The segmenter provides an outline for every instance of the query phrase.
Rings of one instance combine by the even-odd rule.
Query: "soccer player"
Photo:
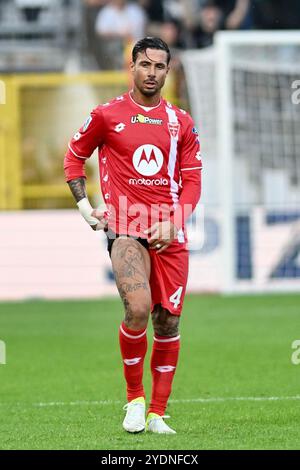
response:
[[[124,430],[133,433],[145,430],[154,433],[176,433],[163,420],[177,364],[180,346],[179,321],[186,289],[188,270],[188,255],[187,240],[184,225],[199,200],[201,184],[201,159],[199,137],[189,114],[164,100],[160,94],[169,70],[170,52],[166,43],[159,38],[146,37],[137,42],[133,48],[131,68],[133,79],[133,89],[127,93],[95,108],[83,126],[70,141],[64,164],[66,178],[81,214],[94,231],[104,229],[108,240],[108,248],[119,293],[124,305],[125,317],[119,329],[119,338],[127,389],[127,405],[123,408],[127,411],[123,424]],[[107,210],[93,209],[86,194],[84,164],[95,148],[99,149],[101,188]],[[151,359],[152,391],[149,409],[145,419],[145,394],[143,384],[143,364],[147,349],[146,332],[150,311],[154,330],[154,339]]]

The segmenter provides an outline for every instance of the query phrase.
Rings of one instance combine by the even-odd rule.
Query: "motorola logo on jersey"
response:
[[[152,179],[148,178],[130,178],[129,180],[129,184],[132,185],[152,186],[167,186],[168,184],[168,180],[165,178]]]
[[[164,159],[161,150],[157,147],[153,145],[147,144],[141,146],[134,152],[133,159],[133,165],[137,172],[144,176],[152,176],[158,173],[162,167]]]

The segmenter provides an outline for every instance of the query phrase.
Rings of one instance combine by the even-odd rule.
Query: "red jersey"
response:
[[[193,210],[200,197],[200,182],[201,159],[199,138],[192,119],[188,113],[174,106],[162,99],[157,107],[148,108],[137,104],[132,98],[130,92],[94,109],[84,125],[69,143],[69,148],[65,158],[66,181],[84,176],[84,161],[91,156],[95,148],[99,148],[99,162],[102,194],[109,213],[109,228],[118,233],[145,237],[142,232],[157,220],[173,219],[178,228],[183,228],[184,222]],[[183,215],[183,207],[186,203],[190,206]],[[179,224],[175,222],[179,216]]]

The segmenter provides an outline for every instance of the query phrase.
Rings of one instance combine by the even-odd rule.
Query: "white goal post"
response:
[[[203,203],[206,217],[215,221],[218,228],[218,242],[215,247],[220,273],[217,283],[209,282],[214,289],[226,293],[300,291],[300,31],[283,32],[252,31],[248,32],[221,32],[216,34],[213,47],[203,50],[190,50],[182,54],[192,114],[199,129],[203,158]],[[197,275],[209,278],[209,256],[214,257],[205,250],[199,254],[207,270]],[[212,235],[209,230],[210,225],[206,227],[204,248]],[[198,261],[198,270],[203,265]],[[215,264],[210,271],[215,273]]]

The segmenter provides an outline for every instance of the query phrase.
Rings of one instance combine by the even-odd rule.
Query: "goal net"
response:
[[[182,54],[189,95],[191,111],[199,130],[203,157],[203,194],[201,202],[205,213],[205,235],[202,251],[191,250],[191,266],[198,270],[197,278],[200,290],[217,290],[228,293],[282,291],[300,291],[300,36],[300,32],[221,32],[216,35],[214,46],[208,49],[187,51]]]

